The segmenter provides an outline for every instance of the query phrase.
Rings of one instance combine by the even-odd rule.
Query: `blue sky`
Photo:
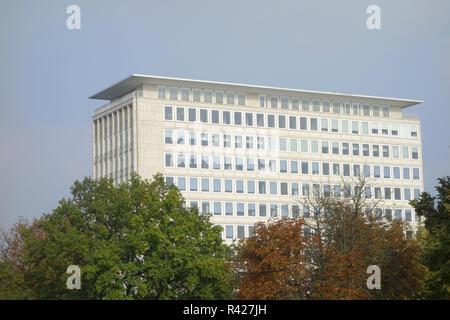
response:
[[[295,88],[424,100],[423,104],[409,108],[408,112],[417,113],[421,118],[425,191],[432,191],[438,177],[450,174],[450,18],[450,0],[417,1],[413,0],[379,1],[372,0],[320,1],[136,1],[109,1],[1,0],[0,5],[0,107],[0,228],[7,229],[21,217],[32,218],[54,209],[61,198],[69,196],[71,183],[91,174],[91,117],[95,109],[106,102],[89,100],[89,96],[134,73]],[[73,3],[81,7],[81,30],[67,30],[66,25],[66,8]],[[381,30],[368,30],[366,26],[366,8],[373,3],[381,8]]]

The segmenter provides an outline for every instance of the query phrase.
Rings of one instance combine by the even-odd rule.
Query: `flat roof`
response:
[[[170,77],[165,77],[150,75],[132,74],[132,75],[95,94],[90,97],[90,99],[108,100],[112,101],[133,91],[141,85],[146,83],[151,84],[169,85],[175,82],[184,82],[187,87],[196,87],[209,88],[218,87],[232,89],[238,89],[250,91],[261,91],[261,93],[271,92],[281,94],[305,94],[336,99],[341,98],[364,100],[373,102],[384,103],[399,106],[403,108],[412,106],[424,102],[420,100],[392,98],[386,97],[362,95],[340,93],[338,92],[331,92],[304,90],[264,86],[253,85],[234,83],[211,81],[189,79]]]

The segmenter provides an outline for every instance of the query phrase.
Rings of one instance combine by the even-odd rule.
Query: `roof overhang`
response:
[[[95,94],[90,97],[90,99],[108,100],[112,101],[133,91],[143,84],[158,84],[160,85],[175,86],[177,82],[183,82],[182,86],[190,87],[213,88],[217,88],[240,91],[256,91],[260,90],[261,94],[267,93],[291,95],[314,95],[329,99],[352,100],[352,99],[363,100],[369,102],[399,106],[402,108],[408,107],[424,102],[420,100],[403,99],[375,96],[347,94],[336,92],[328,92],[304,90],[252,85],[233,83],[210,81],[188,79],[169,77],[165,77],[150,75],[131,74],[132,75]]]

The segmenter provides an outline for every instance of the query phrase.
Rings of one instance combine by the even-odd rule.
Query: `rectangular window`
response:
[[[166,153],[165,156],[165,166],[168,167],[173,167],[173,155],[169,153]]]
[[[255,194],[255,181],[251,180],[248,180],[247,183],[247,193],[250,194]]]
[[[335,132],[335,133],[339,132],[338,127],[338,120],[334,119],[332,119],[331,122],[331,132]]]
[[[172,106],[165,106],[164,109],[165,110],[164,115],[164,119],[167,120],[173,120],[173,110]]]
[[[254,171],[254,159],[252,158],[247,158],[247,171]]]
[[[379,157],[379,153],[380,153],[379,149],[379,145],[373,145],[372,147],[373,153],[373,157]]]
[[[412,159],[417,160],[419,159],[419,156],[418,147],[412,147],[411,150],[411,155]]]
[[[368,122],[361,122],[361,124],[362,134],[367,135],[369,134],[369,129]]]
[[[302,174],[309,174],[308,162],[306,161],[302,161],[301,164]]]
[[[173,131],[171,130],[167,130],[166,128],[165,133],[165,144],[173,144]]]
[[[245,226],[237,226],[237,238],[240,239],[244,239],[245,237]],[[244,205],[243,202],[242,205]],[[243,213],[242,215],[244,215]]]
[[[340,164],[338,163],[333,163],[333,175],[338,176],[340,176]]]
[[[268,115],[267,116],[267,126],[270,128],[275,128],[275,115],[270,114]]]
[[[205,192],[209,192],[209,188],[210,182],[208,178],[202,178],[201,181],[202,187],[202,191]]]
[[[228,239],[232,239],[234,238],[233,231],[233,225],[226,225],[225,232],[226,230],[226,238]]]
[[[258,171],[260,171],[264,172],[265,170],[265,159],[259,159],[257,160],[258,166]]]
[[[297,139],[293,138],[291,138],[290,141],[290,151],[292,152],[296,152],[298,151],[297,144]]]
[[[249,126],[253,126],[253,113],[245,113],[245,117],[246,125]]]
[[[307,130],[307,118],[305,117],[300,117],[300,130]]]
[[[380,166],[373,166],[374,176],[374,178],[380,178],[381,176]]]
[[[178,88],[172,87],[169,90],[170,100],[178,100]]]
[[[341,129],[342,133],[343,133],[347,134],[348,132],[348,120],[341,120]]]
[[[238,93],[238,105],[245,106],[246,104],[246,97],[245,93]]]
[[[221,167],[220,162],[220,156],[213,156],[213,169],[216,170],[220,170]]]
[[[212,123],[217,124],[219,123],[219,110],[212,110],[211,113],[211,117]]]
[[[394,179],[400,179],[400,167],[393,167],[393,173]]]
[[[384,190],[384,196],[386,200],[391,200],[392,196],[391,195],[391,188],[389,187],[385,187]]]
[[[329,113],[330,111],[330,102],[325,100],[324,102],[323,100],[323,104],[322,106],[323,112],[325,112]]]
[[[201,89],[192,89],[193,97],[193,101],[196,102],[201,102]]]
[[[185,120],[184,111],[185,113],[184,107],[177,107],[176,110],[177,117],[177,121],[183,121]]]
[[[390,116],[390,107],[387,105],[383,105],[383,117],[389,118]]]
[[[379,127],[378,123],[374,122],[371,123],[372,133],[374,135],[378,135],[379,133]]]
[[[237,203],[236,206],[236,215],[239,216],[244,216],[244,203]]]
[[[404,167],[403,170],[403,179],[409,180],[410,178],[410,169],[408,167]]]
[[[198,191],[198,182],[197,178],[190,178],[189,181],[190,187],[190,191]]]
[[[237,125],[242,125],[242,113],[240,112],[234,112],[234,124]]]
[[[388,158],[389,158],[389,146],[387,145],[383,145],[382,147],[383,157]]]
[[[247,208],[248,216],[255,216],[256,209],[255,208],[255,203],[248,203]]]
[[[286,182],[280,182],[280,194],[283,195],[288,195],[288,183]]]
[[[208,146],[208,142],[209,138],[208,137],[208,133],[201,133],[201,145],[204,146]]]
[[[358,122],[359,121],[352,121],[352,132],[353,134],[357,134],[359,133]]]
[[[166,99],[167,97],[167,89],[166,87],[158,86],[157,89],[158,95],[158,99]]]
[[[231,148],[231,135],[225,134],[223,136],[223,143],[225,148]]]
[[[265,148],[264,143],[264,139],[265,141],[264,137],[257,137],[257,149],[260,150],[264,150]]]
[[[270,97],[271,107],[272,108],[278,108],[278,97]]]
[[[266,208],[266,204],[260,203],[259,206],[259,216],[262,217],[266,217],[267,215]]]
[[[201,158],[201,168],[204,169],[209,169],[209,155],[202,155]]]
[[[286,116],[282,115],[279,115],[278,118],[278,125],[280,129],[282,129],[286,128]]]
[[[186,164],[185,166],[185,155],[183,154],[178,154],[177,159],[177,167],[180,168],[185,168]]]
[[[234,144],[235,148],[242,148],[243,144],[242,140],[242,136],[238,135],[236,135],[235,137],[234,135],[235,145]]]
[[[212,103],[212,96],[213,94],[211,90],[204,90],[204,102],[208,103]]]
[[[267,96],[259,96],[260,107],[267,107]]]
[[[291,173],[298,173],[298,161],[296,160],[292,160],[290,161],[291,167]]]
[[[386,179],[390,179],[390,168],[389,166],[385,166],[383,167],[384,173],[384,178]]]
[[[354,143],[352,144],[353,156],[359,156],[359,145],[358,143]]]
[[[309,111],[310,109],[309,105],[310,105],[309,101],[310,103],[309,99],[302,99],[302,110],[305,111]]]
[[[297,128],[296,123],[297,125],[296,120],[296,116],[289,116],[289,128],[291,129],[295,129]]]
[[[223,111],[222,114],[222,120],[223,124],[231,124],[231,112],[229,111]]]
[[[338,114],[340,114],[340,102],[335,102],[334,100],[333,105],[333,113]]]
[[[397,200],[401,200],[401,189],[399,188],[394,188],[394,199]]]
[[[328,176],[330,173],[329,163],[323,162],[322,165],[322,174],[326,176]]]
[[[319,162],[312,162],[312,174],[315,175],[319,175]]]
[[[219,179],[213,179],[213,192],[221,192],[221,180]]]
[[[214,202],[213,207],[214,205],[214,215],[218,216],[222,215],[222,206],[221,202]]]
[[[318,123],[317,118],[310,118],[310,130],[315,131],[319,130],[318,129]]]
[[[264,181],[258,181],[258,194],[266,194],[266,182]]]
[[[322,154],[328,154],[329,152],[329,145],[328,141],[322,141]]]
[[[193,168],[193,169],[197,168],[197,155],[190,155],[189,158],[189,168]]]
[[[232,180],[230,179],[225,179],[224,182],[224,191],[227,193],[232,193],[233,191],[233,187]]]
[[[224,170],[232,170],[232,158],[227,156],[225,157],[224,158]]]
[[[307,153],[308,151],[308,140],[301,140],[300,144],[301,146],[301,152],[303,153]]]
[[[419,168],[413,168],[413,179],[416,180],[420,180],[419,172]]]
[[[287,160],[280,160],[280,173],[287,173]]]
[[[363,167],[364,177],[370,178],[370,165],[364,165]]]
[[[328,132],[328,119],[324,118],[322,118],[321,121],[321,131]]]
[[[349,143],[342,143],[342,154],[345,155],[349,155]]]
[[[224,104],[224,95],[223,91],[216,91],[215,93],[216,101],[214,101],[218,104]]]
[[[281,97],[281,108],[284,109],[288,109],[289,107],[289,98],[285,97]]]
[[[257,120],[257,126],[260,127],[264,127],[264,114],[258,113],[256,114]]]
[[[252,136],[246,136],[246,148],[249,149],[253,149],[254,147],[254,140]]]
[[[332,153],[335,155],[339,155],[339,142],[332,142]]]
[[[366,116],[370,116],[370,105],[364,104],[363,107],[363,115]]]
[[[187,88],[182,88],[181,91],[181,96],[183,101],[189,101],[190,95],[190,90]]]
[[[188,108],[188,121],[191,122],[196,122],[197,109],[195,108]]]
[[[208,110],[206,109],[200,109],[200,121],[203,123],[208,123]]]
[[[292,98],[291,100],[292,106],[292,110],[297,110],[295,111],[299,110],[299,99],[297,98]]]
[[[312,100],[312,111],[316,112],[320,112],[320,101],[318,100]]]

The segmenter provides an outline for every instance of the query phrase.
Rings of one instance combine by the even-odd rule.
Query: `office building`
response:
[[[197,206],[202,213],[210,213],[212,222],[224,227],[223,238],[229,241],[249,236],[255,222],[275,217],[310,217],[313,209],[300,204],[298,199],[317,191],[326,196],[340,196],[353,191],[355,186],[342,187],[342,178],[352,182],[360,175],[366,177],[370,183],[363,192],[366,198],[380,202],[374,213],[386,219],[400,219],[410,223],[411,230],[415,230],[420,220],[407,201],[419,196],[423,189],[420,121],[416,115],[404,112],[404,110],[423,101],[303,90],[142,75],[133,75],[90,97],[110,101],[95,111],[92,124],[93,136],[93,178],[98,179],[104,177],[114,178],[117,183],[126,182],[133,171],[145,178],[151,178],[157,171],[164,175],[167,183],[177,185],[185,197],[187,206]]]

